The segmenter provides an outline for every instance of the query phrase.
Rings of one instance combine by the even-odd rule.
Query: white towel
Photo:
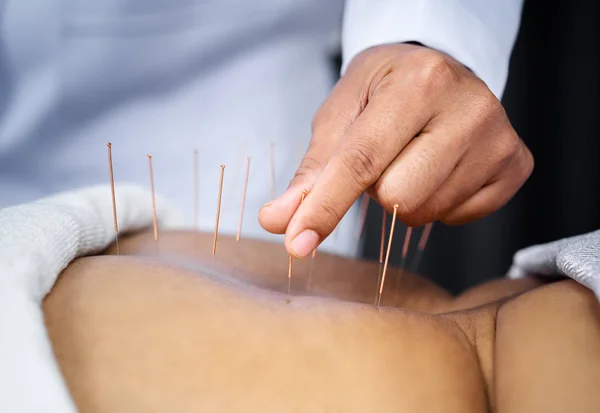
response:
[[[0,412],[13,413],[70,413],[76,410],[58,368],[45,328],[41,302],[52,287],[61,271],[75,258],[101,251],[113,241],[114,233],[110,187],[105,185],[64,193],[27,204],[7,208],[0,210]],[[120,232],[133,231],[152,225],[152,214],[150,193],[136,186],[125,184],[116,186],[116,200]],[[181,216],[162,199],[157,197],[157,210],[160,226],[172,228],[182,224]]]
[[[529,274],[544,275],[561,275],[569,277],[594,291],[596,295],[600,300],[600,230],[589,233],[563,239],[549,243],[530,247],[519,251],[514,255],[513,264],[508,273],[509,278],[519,278]]]

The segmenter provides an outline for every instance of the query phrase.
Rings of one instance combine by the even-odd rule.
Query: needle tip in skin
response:
[[[149,163],[149,171],[151,191],[152,208],[153,218],[153,222],[154,238],[155,242],[158,242],[158,231],[157,220],[156,205],[155,198],[154,181],[153,177],[152,156],[149,154],[147,154],[147,158]]]
[[[117,255],[120,255],[119,246],[119,233],[117,215],[116,198],[115,193],[114,176],[113,172],[112,151],[112,145],[109,141],[107,144],[108,152],[109,171],[112,199],[113,215],[114,233],[115,231],[116,249]]]
[[[195,231],[199,231],[199,224],[198,220],[199,210],[199,192],[198,185],[199,187],[198,164],[198,150],[194,148],[193,155],[193,171],[194,177],[193,175],[194,183],[194,225]]]
[[[220,215],[221,203],[223,184],[225,165],[220,165],[221,172],[220,173],[219,188],[217,206],[217,210],[215,224],[214,235],[213,242],[212,255],[216,254],[218,235],[219,223]]]

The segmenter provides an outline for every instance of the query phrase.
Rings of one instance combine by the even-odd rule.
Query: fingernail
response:
[[[291,248],[294,256],[298,258],[304,258],[312,251],[316,248],[319,240],[319,235],[315,231],[307,229],[303,231],[294,238],[291,243]]]
[[[287,193],[285,193],[283,194],[277,198],[268,202],[265,204],[264,204],[262,208],[266,208],[269,207],[274,206],[278,208],[281,203],[281,202],[284,198],[284,195]]]

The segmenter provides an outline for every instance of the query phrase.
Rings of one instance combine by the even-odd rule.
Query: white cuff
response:
[[[346,0],[342,41],[343,60],[342,73],[346,70],[349,63],[357,54],[373,46],[410,41],[417,41],[429,47],[446,53],[469,68],[486,83],[493,93],[500,99],[504,90],[508,74],[509,60],[519,27],[522,4],[521,0]]]

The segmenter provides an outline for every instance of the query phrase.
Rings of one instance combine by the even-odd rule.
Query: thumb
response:
[[[362,81],[354,76],[347,75],[340,80],[328,98],[319,109],[313,118],[312,127],[312,138],[308,149],[286,191],[276,199],[264,205],[259,212],[259,222],[266,231],[278,234],[283,234],[300,203],[302,191],[311,189],[321,172],[326,166],[342,138],[361,112],[366,98],[362,89]]]

